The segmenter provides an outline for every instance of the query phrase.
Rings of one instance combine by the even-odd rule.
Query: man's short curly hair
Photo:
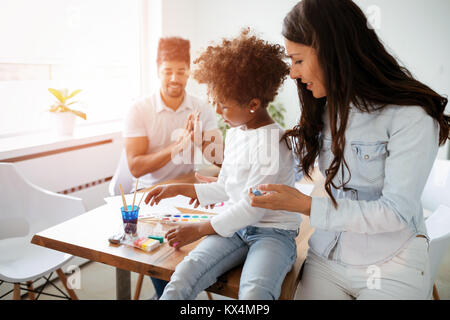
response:
[[[181,61],[186,62],[190,66],[190,41],[179,37],[168,37],[164,38],[160,38],[158,45],[157,56],[157,65],[159,66],[165,61]]]
[[[208,84],[208,94],[214,104],[228,100],[232,100],[242,105],[248,104],[254,98],[260,99],[262,107],[266,107],[275,97],[279,88],[289,73],[289,66],[284,62],[285,52],[282,46],[270,43],[250,34],[250,29],[244,29],[239,36],[230,40],[224,38],[218,46],[209,46],[193,63],[199,66],[194,72],[193,76],[199,83]]]

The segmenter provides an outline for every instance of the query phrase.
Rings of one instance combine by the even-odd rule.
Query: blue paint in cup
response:
[[[131,234],[131,235],[135,234],[137,230],[137,226],[139,211],[139,207],[135,205],[133,209],[131,205],[128,205],[126,211],[124,207],[121,207],[122,217],[124,226],[124,230],[126,234]]]

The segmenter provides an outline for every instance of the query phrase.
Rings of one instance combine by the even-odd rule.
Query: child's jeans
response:
[[[245,262],[242,271],[239,292],[239,299],[248,300],[252,299],[259,300],[279,299],[283,281],[296,259],[296,244],[295,239],[299,230],[286,230],[271,228],[262,228],[250,226],[237,231],[232,237],[223,237],[216,235],[206,237],[195,249],[191,251],[177,267],[160,299],[193,300],[202,291],[216,282],[218,277],[227,271]]]

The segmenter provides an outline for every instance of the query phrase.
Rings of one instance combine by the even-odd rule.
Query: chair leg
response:
[[[141,289],[144,277],[144,275],[143,274],[139,274],[136,287],[135,292],[133,299],[134,300],[139,300]]]
[[[34,290],[33,287],[33,282],[31,281],[27,281],[26,284],[28,289],[32,291],[28,291],[28,295],[30,300],[35,300],[35,296],[33,290]]]
[[[209,300],[214,300],[214,299],[211,293],[207,291],[206,292]]]
[[[433,286],[433,296],[434,300],[440,300],[440,299],[435,283]]]
[[[20,283],[14,283],[13,299],[16,300],[21,300],[20,289]]]
[[[73,289],[69,288],[67,284],[67,278],[63,272],[61,268],[56,270],[57,274],[64,286],[69,295],[72,300],[78,300],[78,298]]]

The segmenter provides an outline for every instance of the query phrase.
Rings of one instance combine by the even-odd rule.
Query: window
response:
[[[14,135],[23,132],[49,129],[51,125],[48,108],[55,101],[47,88],[66,88],[70,90],[81,89],[81,93],[73,99],[81,102],[72,106],[85,112],[88,120],[77,119],[77,123],[93,123],[121,118],[133,99],[140,94],[139,67],[140,11],[140,0],[118,0],[114,1],[102,0],[41,0],[37,1],[21,0],[1,0],[0,5],[0,42],[2,46],[0,53],[0,136]]]

